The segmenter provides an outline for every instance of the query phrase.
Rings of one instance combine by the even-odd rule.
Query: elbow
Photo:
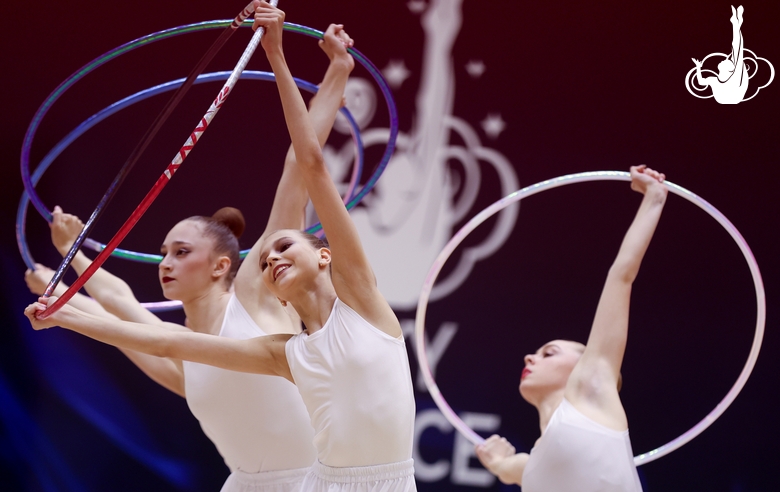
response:
[[[628,285],[632,285],[638,273],[639,267],[639,262],[617,259],[610,268],[608,275],[608,279],[613,282],[619,282]]]
[[[314,149],[312,149],[308,152],[307,152],[303,158],[299,158],[298,161],[299,166],[303,167],[310,171],[317,170],[326,169],[325,160],[320,148],[318,146]]]

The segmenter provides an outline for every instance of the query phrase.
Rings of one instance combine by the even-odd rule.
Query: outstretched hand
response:
[[[692,60],[698,69],[702,67],[702,62],[694,58],[692,58]]]
[[[504,460],[515,455],[517,450],[504,438],[497,435],[493,435],[482,444],[476,446],[475,450],[478,458],[485,468],[497,475],[498,468]]]
[[[666,185],[664,184],[665,174],[659,172],[647,167],[646,165],[642,165],[638,166],[633,166],[630,168],[631,180],[631,189],[646,195],[649,190],[657,190],[665,195],[668,191]]]
[[[285,13],[264,0],[254,0],[253,4],[255,8],[255,15],[254,19],[253,30],[263,27],[265,31],[262,38],[261,43],[267,55],[276,52],[282,52],[282,36]]]
[[[52,214],[53,218],[50,226],[52,243],[62,256],[66,255],[84,227],[84,223],[75,215],[64,213],[61,207],[55,206]]]

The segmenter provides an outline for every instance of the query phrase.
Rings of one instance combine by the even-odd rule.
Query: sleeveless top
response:
[[[305,407],[295,386],[284,378],[230,371],[198,363],[183,361],[186,400],[193,415],[198,419],[205,434],[215,445],[231,472],[238,470],[251,473],[311,467],[317,457],[312,442],[314,433]],[[219,336],[236,339],[246,339],[266,335],[233,294],[229,300]]]
[[[367,466],[399,462],[411,459],[415,408],[409,363],[403,338],[394,338],[371,325],[347,305],[336,299],[328,319],[320,330],[310,335],[304,332],[293,337],[286,344],[286,354],[291,373],[309,413],[315,432],[314,442],[320,463],[333,467]]]
[[[628,431],[617,431],[606,427],[581,414],[565,397],[552,416],[543,434],[531,452],[523,473],[522,484],[523,492],[643,492],[634,463]]]

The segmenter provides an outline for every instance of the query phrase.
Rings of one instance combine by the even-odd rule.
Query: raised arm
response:
[[[89,295],[94,299],[108,312],[124,320],[152,324],[163,324],[160,319],[141,305],[126,282],[103,268],[99,268],[87,282],[84,287]],[[60,207],[56,206],[53,212],[53,220],[50,226],[51,230],[52,242],[61,255],[65,256],[79,233],[83,229],[83,224],[79,218],[73,215],[64,213]],[[80,276],[90,266],[91,260],[80,250],[73,259],[72,266]]]
[[[663,183],[665,176],[644,166],[631,167],[631,188],[644,195],[638,211],[623,240],[616,258],[608,273],[599,302],[585,350],[570,376],[566,389],[566,397],[572,401],[585,399],[596,408],[610,410],[618,397],[617,385],[627,340],[630,296],[633,283],[638,273],[640,265],[654,233],[666,200],[667,188]],[[624,416],[621,405],[619,413]]]
[[[696,75],[697,81],[701,86],[705,86],[710,85],[710,79],[715,77],[711,77],[703,78],[701,70],[702,66],[702,62],[694,58],[692,59],[696,66]]]
[[[257,7],[255,25],[267,28],[263,46],[275,74],[287,125],[300,169],[313,204],[327,236],[333,253],[332,268],[333,284],[338,296],[370,323],[392,336],[401,336],[401,330],[397,319],[377,288],[375,277],[361,244],[357,229],[348,214],[325,165],[322,153],[304,103],[287,66],[282,47],[282,28],[284,13],[265,2],[256,2]],[[341,28],[336,28],[335,33],[342,41],[342,50],[351,45],[351,41]]]
[[[184,397],[185,393],[183,372],[179,361],[153,356],[119,347],[118,347],[143,373],[162,386],[180,396]],[[53,276],[54,271],[37,263],[35,270],[27,270],[25,274],[25,280],[32,293],[42,295],[46,287]],[[100,304],[81,293],[76,293],[68,304],[79,310],[97,317],[107,319],[119,319],[107,312]],[[69,287],[61,282],[54,291],[53,296],[59,296]]]
[[[282,376],[292,381],[285,353],[285,343],[292,335],[273,335],[245,340],[239,340],[185,331],[160,330],[157,326],[100,317],[86,313],[67,305],[45,320],[38,320],[35,314],[45,309],[44,301],[50,304],[55,301],[56,297],[50,297],[28,306],[25,312],[34,329],[39,330],[56,326],[60,326],[105,343],[158,357],[192,361],[235,371]]]
[[[305,206],[308,200],[308,194],[296,161],[294,150],[291,144],[286,157],[283,174],[278,185],[272,208],[265,231],[253,247],[239,269],[234,284],[236,294],[244,307],[251,313],[266,308],[268,304],[277,305],[278,301],[267,292],[262,280],[259,264],[260,245],[266,235],[280,229],[300,229],[303,225]],[[330,63],[317,94],[310,103],[309,115],[320,146],[325,144],[332,128],[338,111],[341,106],[346,83],[354,64],[352,57],[344,50],[333,49],[336,43],[341,44],[335,34],[336,25],[331,25],[325,33],[325,40],[320,41],[320,46],[330,59]]]

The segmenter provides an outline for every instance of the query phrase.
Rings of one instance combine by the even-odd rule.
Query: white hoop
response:
[[[481,444],[485,440],[465,424],[450,407],[442,395],[433,377],[426,352],[424,337],[424,329],[428,300],[435,281],[444,264],[460,243],[475,229],[493,215],[510,205],[535,194],[554,188],[571,184],[592,181],[631,181],[630,173],[614,171],[597,171],[567,175],[541,182],[521,189],[497,201],[476,215],[455,234],[435,260],[424,282],[418,304],[415,322],[415,332],[418,362],[426,384],[433,399],[447,420],[473,444]],[[727,394],[709,414],[692,428],[673,440],[651,451],[635,456],[634,461],[637,466],[651,462],[679,448],[697,436],[713,423],[731,404],[744,386],[752,371],[759,353],[763,337],[766,313],[765,293],[759,268],[749,246],[736,228],[721,212],[699,196],[677,185],[666,181],[669,190],[701,208],[717,221],[732,237],[744,255],[751,273],[756,293],[757,310],[756,329],[748,358],[737,380]]]

